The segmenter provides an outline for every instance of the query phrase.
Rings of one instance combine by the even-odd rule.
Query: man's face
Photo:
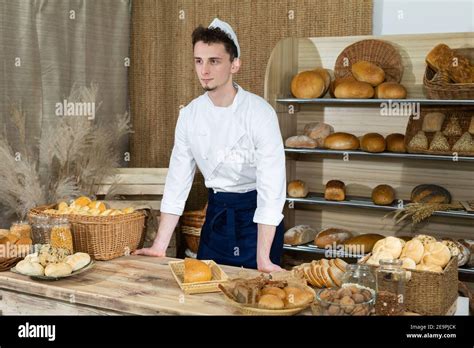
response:
[[[196,72],[202,86],[207,91],[212,91],[228,83],[234,73],[238,71],[240,66],[240,62],[238,58],[231,62],[229,53],[226,52],[224,44],[220,43],[213,43],[207,44],[199,40],[194,47],[194,59]]]

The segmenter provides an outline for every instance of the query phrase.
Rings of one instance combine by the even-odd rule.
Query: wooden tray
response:
[[[474,110],[454,110],[446,108],[431,108],[422,110],[419,118],[415,120],[414,116],[410,116],[406,129],[405,138],[405,146],[409,154],[410,153],[448,155],[453,155],[453,151],[443,151],[421,150],[410,148],[408,145],[412,138],[416,135],[418,131],[422,130],[423,120],[427,113],[436,112],[443,112],[446,116],[441,129],[442,132],[448,123],[450,118],[454,116],[458,117],[460,125],[462,129],[462,134],[468,131],[471,118],[474,114]],[[462,135],[460,136],[452,136],[446,137],[451,148]],[[430,145],[435,133],[436,132],[425,132]],[[463,156],[474,156],[474,152],[458,152],[458,155]]]
[[[204,282],[184,283],[184,260],[182,261],[170,261],[169,263],[172,273],[178,284],[185,294],[209,293],[214,292],[219,292],[220,290],[218,287],[219,284],[224,283],[229,279],[225,272],[219,267],[219,265],[212,260],[203,260],[211,268],[213,280]]]

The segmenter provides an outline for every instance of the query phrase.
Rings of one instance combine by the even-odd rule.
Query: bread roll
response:
[[[205,262],[198,260],[189,258],[185,258],[184,263],[184,283],[188,283],[201,282],[210,281],[212,278],[212,273],[211,269]]]
[[[45,276],[52,277],[61,277],[66,276],[72,273],[72,267],[68,264],[64,262],[58,262],[60,263],[51,264],[47,265],[44,271]]]
[[[389,185],[378,185],[373,189],[372,194],[372,199],[375,205],[391,205],[395,199],[395,190]]]
[[[474,116],[471,116],[471,118],[468,131],[470,134],[474,134]]]
[[[299,148],[315,148],[318,146],[318,142],[315,140],[305,135],[296,135],[298,136],[293,136],[286,139],[285,144],[286,147]]]
[[[292,80],[291,85],[291,91],[293,95],[297,98],[318,98],[322,96],[325,91],[326,86],[323,78],[318,72],[314,71],[303,71],[295,76]]]
[[[423,119],[422,127],[422,131],[427,132],[436,132],[440,131],[444,122],[445,118],[445,114],[444,114],[440,112],[430,112],[425,115]]]
[[[441,242],[435,242],[425,246],[422,261],[423,264],[428,264],[437,265],[443,268],[445,266],[446,266],[451,258],[451,253],[448,247]]]
[[[442,273],[443,271],[442,267],[438,265],[432,264],[419,264],[416,266],[416,270],[423,271],[427,271],[439,273]]]
[[[423,184],[417,186],[412,190],[411,195],[411,201],[415,203],[434,203],[449,204],[451,201],[451,196],[449,192],[444,188],[440,186],[431,184]]]
[[[424,253],[424,246],[422,242],[420,240],[416,239],[412,239],[412,240],[406,242],[405,246],[403,248],[400,258],[409,258],[413,260],[416,264],[420,263]]]
[[[336,98],[351,99],[371,99],[374,95],[374,89],[369,83],[363,82],[346,80],[341,82],[335,87],[334,94]]]
[[[373,265],[377,266],[380,264],[380,260],[390,260],[394,259],[392,253],[386,250],[381,250],[376,252],[374,251],[373,253],[367,261],[368,266],[369,265]]]
[[[338,150],[354,150],[358,149],[360,144],[359,139],[355,136],[351,134],[342,132],[336,132],[326,137],[324,141],[324,147],[329,149]]]
[[[442,133],[446,136],[461,136],[462,134],[462,128],[459,122],[459,118],[458,117],[453,115],[449,119]]]
[[[286,295],[284,302],[286,308],[302,307],[308,304],[313,300],[313,296],[311,295],[307,292],[303,290],[296,287],[295,287],[288,286],[283,289],[285,291]]]
[[[336,78],[331,84],[330,90],[331,92],[332,97],[335,97],[334,93],[337,86],[343,82],[350,81],[355,82],[353,81],[357,81],[351,74],[341,78]]]
[[[294,180],[296,181],[291,181],[288,185],[288,190],[287,188],[288,194],[289,196],[295,198],[302,198],[307,196],[309,192],[309,189],[307,185],[304,181],[300,180]]]
[[[400,153],[404,153],[406,152],[405,141],[405,137],[403,134],[397,133],[391,133],[393,134],[389,134],[386,138],[386,150],[392,152]]]
[[[44,275],[44,269],[42,265],[38,263],[34,263],[27,260],[23,260],[19,262],[18,262],[15,268],[18,272],[25,275],[34,276],[40,276]]]
[[[308,243],[311,241],[313,241],[316,235],[316,231],[308,225],[298,225],[291,228],[285,232],[284,237],[284,243],[291,245],[299,245]]]
[[[344,242],[345,248],[344,246],[345,251],[355,254],[361,254],[368,253],[372,252],[373,247],[377,241],[386,238],[382,235],[378,234],[362,234],[351,238]]]
[[[425,235],[421,234],[416,236],[412,239],[416,239],[422,242],[423,246],[425,246],[429,244],[433,243],[437,241],[435,237],[427,235]]]
[[[324,248],[328,246],[338,245],[342,244],[354,236],[350,231],[344,229],[338,228],[329,228],[321,231],[317,234],[314,240],[315,245],[320,248]]]
[[[415,150],[427,150],[428,148],[428,140],[425,133],[423,131],[419,131],[414,135],[416,136],[413,136],[408,145],[409,148]]]
[[[331,78],[329,73],[328,70],[320,67],[316,68],[312,70],[317,73],[322,77],[324,82],[325,88],[324,94],[322,96],[326,93],[330,86],[331,82]]]
[[[82,268],[90,263],[91,259],[91,258],[88,253],[77,252],[76,254],[70,255],[65,258],[65,262],[69,264],[72,268],[73,272]]]
[[[374,245],[373,250],[374,253],[382,251],[386,251],[390,253],[393,259],[398,259],[401,254],[403,245],[401,239],[391,236],[389,236],[385,238],[381,240],[380,240]]]
[[[324,145],[324,141],[326,137],[333,133],[334,133],[334,128],[331,126],[327,124],[319,122],[317,122],[307,123],[304,129],[304,134],[317,142],[317,147],[323,147]]]
[[[474,150],[474,143],[471,135],[469,132],[465,132],[456,142],[452,147],[452,151],[461,152],[473,152]]]
[[[362,82],[366,82],[375,87],[382,83],[385,79],[385,74],[383,70],[377,65],[367,61],[360,61],[352,65],[351,70],[353,75],[358,81]]]
[[[407,269],[416,269],[416,262],[412,259],[408,257],[400,258],[401,262],[402,260],[402,268]]]
[[[386,146],[385,138],[381,135],[377,133],[368,133],[363,136],[360,143],[360,146],[362,150],[369,152],[377,153],[382,152],[385,150]]]
[[[282,299],[281,299],[277,296],[270,294],[265,294],[260,297],[260,298],[258,302],[258,306],[259,308],[276,310],[278,309],[282,309],[286,306],[285,305]]]
[[[266,287],[261,290],[260,294],[261,296],[264,295],[270,294],[278,297],[282,300],[286,299],[286,295],[285,291],[280,288],[269,286],[271,287]]]
[[[6,229],[0,229],[0,238],[3,238],[10,233],[10,231]]]
[[[327,200],[337,201],[341,201],[345,199],[345,185],[342,181],[336,180],[329,180],[326,185],[324,198]]]
[[[429,146],[429,149],[433,151],[448,151],[450,150],[450,146],[447,139],[440,131],[436,132]]]
[[[394,82],[385,82],[378,85],[375,89],[375,97],[379,99],[405,99],[407,95],[407,92],[404,86],[398,83]]]

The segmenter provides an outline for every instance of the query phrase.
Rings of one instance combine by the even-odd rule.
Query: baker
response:
[[[264,272],[280,270],[280,261],[283,248],[283,237],[284,231],[282,210],[285,202],[286,186],[285,154],[276,113],[272,107],[262,98],[245,90],[233,81],[233,77],[239,70],[241,64],[239,44],[235,33],[230,25],[216,18],[207,29],[199,25],[193,32],[192,39],[196,72],[202,87],[206,92],[181,109],[175,131],[175,139],[161,205],[161,217],[157,235],[152,246],[135,251],[135,255],[164,256],[173,232],[182,214],[190,191],[197,165],[205,179],[205,185],[209,190],[206,217],[201,233],[197,258],[202,259],[212,259],[217,263],[258,269]]]

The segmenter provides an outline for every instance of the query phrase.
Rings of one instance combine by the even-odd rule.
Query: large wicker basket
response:
[[[411,273],[411,278],[407,281],[405,289],[405,300],[406,310],[412,312],[422,315],[444,315],[448,314],[458,296],[458,271],[457,258],[453,257],[445,267],[442,273],[430,272],[431,271],[409,270]],[[358,262],[363,263],[367,261],[371,254],[368,254]],[[370,266],[375,272],[376,266]]]
[[[91,257],[97,260],[110,260],[122,256],[127,255],[143,245],[144,239],[145,215],[142,211],[138,211],[128,214],[112,216],[89,216],[70,214],[60,216],[66,218],[70,221],[73,240],[73,246],[75,251],[88,253]],[[31,209],[28,215],[30,221],[35,217],[42,215],[53,217],[58,217],[58,215],[43,212],[47,209],[55,207],[53,206],[43,206]]]
[[[469,100],[474,99],[474,83],[452,83],[445,72],[437,72],[427,65],[423,81],[428,99],[461,100]],[[455,52],[468,58],[473,65],[474,63],[474,48],[464,48],[462,49],[454,49]]]

